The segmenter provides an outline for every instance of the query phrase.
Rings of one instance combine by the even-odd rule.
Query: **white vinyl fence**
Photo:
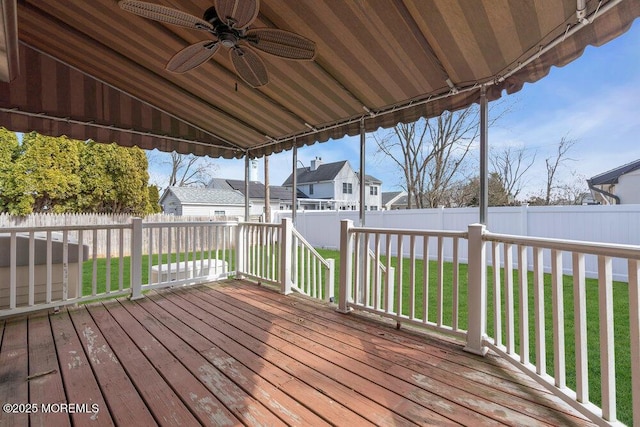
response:
[[[588,206],[523,206],[513,207],[494,207],[489,209],[487,229],[495,233],[544,238],[548,238],[631,245],[640,245],[640,205]],[[466,230],[469,224],[479,222],[479,208],[436,208],[434,209],[421,209],[366,212],[366,226],[376,228],[457,231]],[[349,219],[358,225],[358,211],[307,211],[298,211],[295,227],[313,247],[338,249],[340,244],[340,220]],[[618,259],[613,261],[613,279],[621,281],[627,281],[627,265]],[[597,277],[597,258],[591,257],[586,260],[585,273],[588,277]],[[449,244],[444,246],[444,259],[450,262],[453,258],[453,247]],[[275,213],[275,223],[283,217],[291,217],[290,211],[280,211]],[[528,269],[533,270],[533,255],[530,248]],[[545,261],[544,272],[551,272],[551,261]],[[565,254],[564,265],[571,265],[571,258]],[[461,242],[461,253],[466,253],[465,242]],[[435,253],[435,246],[430,248],[431,255]],[[492,264],[490,252],[487,261]],[[461,258],[459,262],[466,263],[466,259]],[[423,256],[419,248],[417,256]],[[410,254],[405,251],[404,257]]]

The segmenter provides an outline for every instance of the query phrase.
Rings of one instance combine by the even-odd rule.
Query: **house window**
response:
[[[215,216],[224,216],[226,215],[226,211],[222,210],[215,210],[214,213]]]
[[[353,194],[352,183],[343,183],[343,194]]]
[[[314,193],[314,188],[313,184],[309,184],[309,195],[313,195]]]
[[[378,187],[374,186],[370,186],[370,195],[377,195],[378,193]]]
[[[379,210],[378,209],[377,206],[372,206],[371,205],[370,210],[375,211]]]

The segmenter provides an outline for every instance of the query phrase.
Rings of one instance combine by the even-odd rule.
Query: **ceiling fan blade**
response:
[[[171,8],[147,2],[132,0],[123,0],[119,2],[120,8],[124,10],[146,18],[166,23],[193,29],[213,29],[212,25],[208,22],[202,19],[187,13]]]
[[[223,22],[236,29],[242,29],[250,25],[257,17],[259,10],[259,0],[215,0],[215,9],[218,16]]]
[[[247,31],[246,36],[246,40],[251,46],[264,52],[278,57],[295,60],[312,60],[315,56],[316,47],[314,42],[300,35],[284,30],[269,28],[258,28]]]
[[[259,56],[249,48],[235,48],[230,50],[230,57],[238,75],[247,83],[254,88],[267,84],[269,80],[266,68],[263,62]]]
[[[192,69],[202,64],[212,57],[219,48],[220,44],[218,42],[208,41],[202,41],[189,46],[176,53],[165,66],[166,70],[176,73],[183,73]]]

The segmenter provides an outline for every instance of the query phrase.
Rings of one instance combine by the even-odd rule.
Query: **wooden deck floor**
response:
[[[21,412],[37,410],[33,414],[0,412],[0,426],[113,425],[129,426],[164,425],[297,425],[301,426],[344,425],[353,427],[367,425],[589,425],[586,421],[495,356],[479,357],[465,353],[458,344],[403,330],[357,315],[341,315],[328,306],[299,297],[282,295],[243,281],[233,280],[214,285],[155,292],[138,301],[118,300],[93,304],[55,314],[40,314],[0,321],[0,403],[31,404],[7,408]]]

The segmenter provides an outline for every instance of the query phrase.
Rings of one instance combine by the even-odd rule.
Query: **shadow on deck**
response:
[[[88,305],[55,314],[42,313],[0,321],[0,403],[10,403],[0,415],[0,425],[200,425],[385,425],[590,425],[586,420],[492,353],[483,358],[463,352],[461,344],[395,327],[367,316],[341,315],[328,306],[299,296],[285,296],[244,281],[230,280],[218,284],[153,292],[137,302],[124,299]]]

